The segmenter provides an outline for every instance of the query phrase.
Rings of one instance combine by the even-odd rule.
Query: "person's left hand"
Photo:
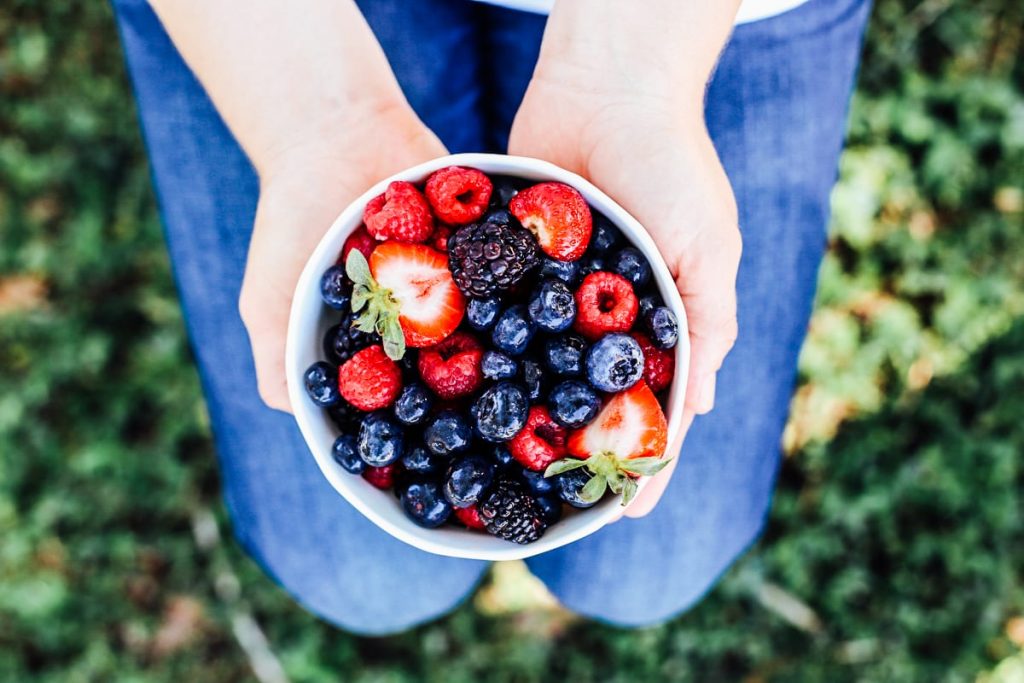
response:
[[[703,120],[703,86],[687,93],[684,88],[665,89],[679,95],[672,98],[643,95],[630,83],[613,84],[599,74],[571,72],[569,77],[546,77],[541,68],[528,89],[512,130],[508,153],[544,159],[586,177],[630,211],[651,234],[676,281],[686,309],[691,349],[682,431],[668,450],[674,461],[654,478],[625,513],[633,517],[646,515],[659,500],[671,476],[685,434],[696,414],[709,412],[714,402],[716,373],[737,336],[735,283],[741,248],[736,209],[731,187],[709,138]]]

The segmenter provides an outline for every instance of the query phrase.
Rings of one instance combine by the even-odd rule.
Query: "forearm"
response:
[[[608,89],[626,87],[637,96],[683,100],[700,99],[722,48],[732,29],[741,0],[644,0],[643,4],[617,0],[557,0],[546,30],[537,71],[538,77],[577,89],[588,88],[598,92]]]
[[[313,0],[306,2],[285,2],[278,0],[250,0],[241,4],[232,0],[150,0],[176,46],[204,86],[219,111],[260,173],[279,157],[301,146],[318,146],[320,154],[345,153],[333,145],[344,146],[344,133],[381,114],[408,108],[379,44],[352,0]]]

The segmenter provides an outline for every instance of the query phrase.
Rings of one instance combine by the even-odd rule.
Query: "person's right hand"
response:
[[[445,154],[443,145],[404,102],[378,106],[328,122],[310,122],[306,132],[295,130],[281,148],[257,162],[260,178],[260,193],[244,279],[239,300],[239,310],[250,339],[261,398],[269,407],[290,412],[284,364],[287,325],[294,288],[309,256],[339,213],[371,185],[402,169]]]

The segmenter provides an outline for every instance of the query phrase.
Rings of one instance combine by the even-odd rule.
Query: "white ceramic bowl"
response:
[[[323,305],[318,291],[322,272],[335,263],[347,236],[360,226],[365,203],[383,192],[393,179],[421,183],[435,170],[452,165],[472,167],[489,174],[501,174],[539,181],[561,181],[579,190],[591,206],[611,220],[649,260],[661,295],[677,316],[680,329],[674,382],[668,394],[668,444],[674,443],[681,427],[682,404],[688,367],[689,349],[686,318],[683,306],[668,269],[647,232],[631,215],[595,186],[579,176],[547,162],[530,158],[476,153],[446,156],[418,165],[379,182],[344,210],[331,226],[308,261],[295,290],[287,335],[286,368],[290,400],[298,424],[316,462],[332,486],[355,508],[389,534],[424,551],[447,556],[487,560],[510,560],[534,556],[583,538],[619,517],[622,510],[617,496],[609,496],[591,509],[568,512],[561,521],[548,529],[540,540],[521,546],[481,533],[450,526],[425,530],[408,519],[391,492],[376,489],[360,477],[349,474],[333,461],[330,449],[339,432],[324,410],[314,405],[305,394],[302,377],[306,367],[322,358],[321,338],[338,314]],[[638,482],[641,491],[649,481],[646,476]]]

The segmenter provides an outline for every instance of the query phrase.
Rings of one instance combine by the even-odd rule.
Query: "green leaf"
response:
[[[353,326],[357,329],[363,332],[370,333],[376,332],[377,318],[377,313],[372,306],[367,310],[361,314],[355,322]]]
[[[374,282],[367,260],[358,249],[352,249],[349,253],[345,266],[346,274],[355,284],[370,287]]]
[[[370,300],[372,295],[370,291],[366,286],[359,284],[354,287],[351,299],[351,307],[353,312],[359,312]]]
[[[621,505],[626,507],[635,496],[638,490],[638,484],[633,478],[626,478],[623,487],[623,491]]]
[[[635,474],[642,476],[651,476],[662,470],[671,460],[671,458],[664,459],[655,457],[643,457],[641,458],[627,459],[618,461],[618,466],[620,470]]]
[[[401,360],[405,353],[406,349],[404,334],[396,317],[388,316],[378,320],[378,324],[382,327],[381,336],[383,341],[383,345],[386,355],[393,360]]]
[[[629,479],[629,477],[621,473],[616,471],[609,476],[605,477],[609,487],[614,494],[621,494],[623,490],[624,481]]]
[[[601,476],[593,476],[584,486],[580,492],[580,498],[585,501],[593,503],[599,501],[604,494],[607,488],[607,480]]]
[[[583,467],[587,465],[587,461],[573,458],[565,458],[549,465],[544,473],[544,477],[551,477],[569,471]]]

